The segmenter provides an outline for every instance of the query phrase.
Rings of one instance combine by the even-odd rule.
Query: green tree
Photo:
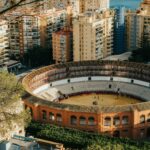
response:
[[[46,139],[47,139],[58,142],[63,143],[65,147],[66,147],[89,150],[149,150],[150,148],[150,142],[142,141],[138,141],[130,139],[125,138],[112,138],[107,136],[94,133],[90,133],[81,131],[76,129],[67,128],[49,124],[47,124],[39,122],[31,122],[29,126],[26,129],[26,133],[34,136],[35,137]]]
[[[48,65],[53,63],[52,56],[52,50],[48,49],[50,48],[45,48],[38,46],[36,47],[35,47],[32,49],[28,50],[28,53],[24,55],[22,61],[26,62],[26,64],[32,67],[36,67],[44,65]]]
[[[138,49],[133,51],[131,57],[129,59],[130,61],[137,62],[149,62],[150,60],[150,42],[146,39],[144,38],[143,40],[142,47]]]
[[[16,124],[20,126],[28,126],[26,125],[30,122],[31,118],[29,114],[29,112],[24,110],[23,107],[21,99],[21,95],[23,94],[23,89],[21,84],[16,78],[13,74],[9,74],[8,72],[0,72],[0,133],[1,135],[5,135],[9,130],[13,130],[14,126],[14,124]]]

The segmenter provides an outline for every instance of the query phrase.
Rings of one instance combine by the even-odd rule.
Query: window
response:
[[[104,126],[111,126],[111,118],[109,117],[105,117],[104,122]]]
[[[80,119],[80,125],[86,125],[86,118],[81,116]]]
[[[55,117],[53,113],[51,111],[49,114],[49,119],[52,121],[56,120],[55,119]]]
[[[47,119],[47,114],[45,110],[43,110],[42,113],[42,119],[45,120]]]
[[[145,115],[141,115],[140,117],[140,121],[141,125],[143,123],[145,123]]]
[[[131,83],[134,83],[134,80],[132,78]]]
[[[111,76],[110,81],[113,81],[113,77],[112,78]]]
[[[62,122],[62,118],[61,114],[56,114],[56,121],[58,122]]]
[[[122,123],[123,125],[127,125],[129,121],[128,116],[123,116],[122,119]]]
[[[109,86],[110,90],[112,86],[110,83]]]
[[[88,120],[88,125],[92,126],[95,125],[95,121],[94,117],[89,117]]]
[[[77,123],[77,117],[75,116],[71,116],[70,121],[71,125],[76,125]]]
[[[120,118],[117,116],[116,115],[113,119],[113,125],[117,126],[120,125]]]
[[[88,80],[91,81],[91,77],[88,77]]]

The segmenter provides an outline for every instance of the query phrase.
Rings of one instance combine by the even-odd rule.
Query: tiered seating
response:
[[[50,88],[46,90],[41,92],[41,93],[38,94],[41,96],[39,97],[44,98],[51,101],[58,99],[60,96],[59,91],[58,93],[58,89],[54,88]]]
[[[72,94],[84,92],[90,92],[94,91],[107,92],[122,93],[133,96],[138,97],[145,100],[150,100],[149,98],[150,96],[150,89],[146,87],[139,86],[134,84],[125,83],[117,82],[99,81],[100,82],[92,81],[87,81],[89,82],[85,82],[71,83],[63,85],[57,86],[55,88],[65,94]]]

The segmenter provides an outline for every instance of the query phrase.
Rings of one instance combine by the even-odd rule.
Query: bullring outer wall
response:
[[[111,136],[128,137],[136,139],[150,137],[150,102],[145,102],[138,104],[121,106],[107,107],[103,107],[91,106],[91,107],[66,104],[62,104],[45,100],[38,97],[32,92],[39,87],[44,85],[58,80],[67,79],[78,77],[104,76],[108,77],[112,80],[113,77],[121,77],[131,79],[131,84],[134,84],[134,80],[143,81],[147,83],[147,86],[150,82],[150,66],[142,64],[114,61],[87,61],[85,62],[75,62],[64,64],[53,65],[41,68],[27,75],[23,80],[23,85],[28,94],[24,98],[24,102],[25,106],[30,108],[32,112],[33,120],[40,121],[55,124],[67,127],[75,128],[87,131],[94,132],[111,135]]]

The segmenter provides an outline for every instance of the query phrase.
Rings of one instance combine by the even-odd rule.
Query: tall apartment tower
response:
[[[88,10],[93,9],[97,10],[98,9],[102,10],[103,9],[108,9],[109,7],[109,1],[111,0],[79,0],[79,12],[82,13],[86,12]]]
[[[111,0],[51,0],[50,2],[51,7],[53,7],[57,9],[63,9],[67,7],[68,5],[72,6],[72,8],[73,14],[77,14],[76,15],[80,13],[84,13],[86,11],[90,9],[105,9],[109,8],[109,1]]]
[[[9,41],[8,26],[8,22],[6,20],[0,19],[0,68],[5,66],[5,64],[6,66],[9,59],[8,54],[9,56]]]
[[[10,21],[9,19],[10,35],[10,44],[11,54],[14,55],[21,56],[25,53],[27,53],[27,51],[32,49],[32,48],[40,45],[40,20],[38,16],[32,15],[25,15],[17,17],[11,19]]]
[[[89,11],[87,12],[79,15],[78,19],[74,20],[73,27],[74,53],[74,61],[92,60],[96,60],[101,59],[108,56],[112,54],[113,48],[113,29],[114,15],[114,11],[110,10],[107,10],[98,12]]]
[[[62,30],[58,31],[54,33],[53,34],[53,59],[54,59],[56,63],[62,63],[67,62],[72,60],[72,31],[68,28],[67,27]]]
[[[115,9],[115,14],[114,29],[114,54],[120,54],[124,52],[125,52],[125,8],[124,6],[120,6],[116,8]]]
[[[70,21],[69,22],[68,17],[67,10],[61,10],[51,9],[39,15],[40,19],[40,25],[41,23],[40,30],[41,46],[44,47],[46,47],[50,49],[52,48],[52,34],[57,31],[62,30]]]
[[[52,33],[62,29],[66,26],[67,23],[69,18],[68,17],[67,10],[61,10],[52,9],[44,11],[37,13],[26,13],[14,14],[10,15],[8,19],[9,23],[10,35],[10,44],[11,54],[19,57],[20,56],[24,55],[24,53],[26,53],[34,47],[41,46],[44,48],[48,48],[51,49],[52,47]]]
[[[136,49],[142,47],[144,43],[149,44],[150,46],[150,0],[145,0],[141,3],[140,8],[140,10],[135,11],[137,12],[128,11],[126,14],[126,46],[128,51],[131,51]],[[145,41],[146,39],[146,43]]]

